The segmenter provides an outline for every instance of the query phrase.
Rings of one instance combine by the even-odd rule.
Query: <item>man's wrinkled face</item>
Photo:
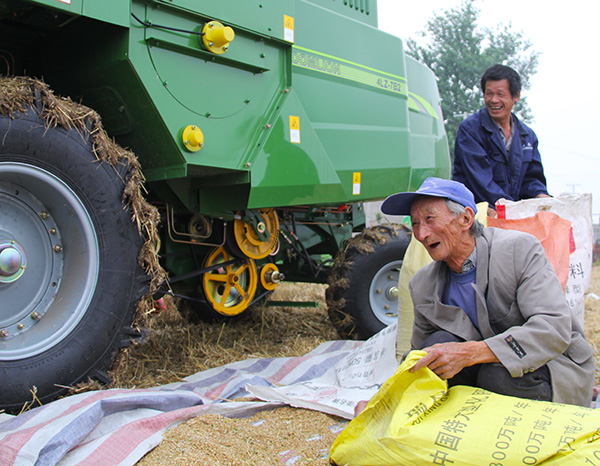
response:
[[[432,197],[422,197],[416,199],[413,203],[411,209],[411,221],[413,230],[413,234],[418,241],[422,243],[434,261],[443,261],[449,264],[452,263],[452,259],[461,252],[460,247],[462,239],[461,233],[460,216],[456,216],[451,213],[446,204],[445,199]]]
[[[509,82],[506,78],[498,81],[487,81],[485,86],[484,99],[485,105],[489,113],[493,120],[500,124],[510,118],[513,106],[519,100],[520,92],[514,97],[512,97],[509,87]]]

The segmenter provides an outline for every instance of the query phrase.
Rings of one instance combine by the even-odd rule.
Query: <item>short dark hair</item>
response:
[[[485,93],[486,87],[486,83],[488,80],[493,81],[497,81],[507,79],[509,84],[509,88],[512,98],[517,97],[517,95],[521,89],[521,80],[519,74],[512,68],[508,66],[500,64],[496,64],[488,68],[484,73],[481,79],[481,88],[483,93]]]

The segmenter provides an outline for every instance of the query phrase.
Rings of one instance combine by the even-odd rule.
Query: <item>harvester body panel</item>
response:
[[[363,202],[382,199],[398,191],[415,190],[427,176],[449,177],[450,160],[435,76],[428,68],[405,55],[403,40],[377,29],[377,0],[3,0],[0,4],[0,348],[0,410],[17,411],[32,397],[45,403],[66,393],[67,388],[89,379],[108,382],[107,372],[120,348],[145,337],[135,329],[134,317],[149,314],[151,302],[168,293],[199,318],[231,319],[268,297],[283,280],[327,284],[326,299],[329,318],[341,337],[366,339],[397,320],[399,275],[411,231],[402,224],[378,224],[379,219],[366,218]]]
[[[66,32],[51,46],[63,48],[63,59],[44,66],[44,74],[51,85],[99,111],[108,132],[124,146],[132,148],[140,159],[147,181],[192,211],[214,213],[225,210],[302,205],[331,205],[379,199],[397,191],[416,187],[426,176],[449,176],[449,158],[435,80],[429,69],[404,56],[402,40],[376,29],[376,5],[372,2],[340,2],[297,0],[253,2],[234,0],[226,2],[109,0],[100,7],[92,0],[42,0],[35,3],[96,20],[84,22],[86,29],[73,25],[73,32],[90,31],[75,45]],[[212,21],[233,30],[235,37],[220,55],[206,49],[202,33]],[[190,125],[200,128],[204,139],[200,151],[188,151],[181,133]]]

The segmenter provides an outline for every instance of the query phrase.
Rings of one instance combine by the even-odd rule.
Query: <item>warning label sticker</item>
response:
[[[290,114],[289,118],[290,130],[290,141],[293,143],[300,143],[300,128],[299,117],[297,116],[291,116]]]
[[[361,173],[359,172],[354,172],[353,175],[353,190],[352,194],[355,195],[360,195],[361,187]]]
[[[292,43],[294,42],[294,18],[290,16],[286,15],[284,15],[284,40],[285,40]]]

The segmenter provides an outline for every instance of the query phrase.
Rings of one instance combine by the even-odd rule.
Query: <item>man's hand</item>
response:
[[[427,354],[414,365],[409,372],[415,372],[426,366],[442,379],[449,379],[453,377],[464,368],[482,363],[500,362],[495,355],[483,341],[469,341],[467,342],[453,342],[438,344],[423,349]]]

